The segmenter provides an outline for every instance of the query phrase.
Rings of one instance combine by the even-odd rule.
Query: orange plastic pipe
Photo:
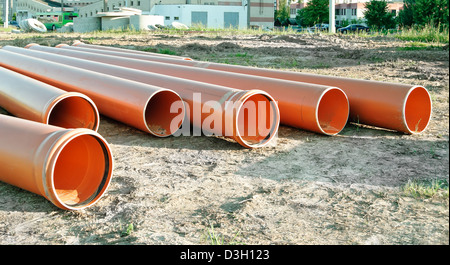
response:
[[[432,103],[430,94],[425,87],[421,86],[357,79],[284,71],[256,68],[237,66],[230,66],[222,64],[210,64],[205,62],[195,66],[200,67],[217,70],[242,73],[252,75],[268,77],[300,82],[305,82],[326,85],[333,85],[339,87],[347,94],[350,106],[350,120],[360,123],[411,134],[415,134],[423,132],[427,127],[430,121],[432,112]]]
[[[346,93],[350,107],[349,120],[360,123],[411,134],[421,133],[426,129],[431,119],[432,105],[431,98],[426,88],[422,86],[356,79],[312,74],[259,68],[198,61],[177,60],[170,58],[160,58],[147,56],[131,55],[123,52],[103,51],[96,50],[96,52],[107,55],[162,62],[208,69],[281,79],[299,82],[312,83],[322,85],[339,87]],[[94,50],[83,47],[69,46],[64,45],[60,48],[67,49],[81,49],[88,52],[93,52]]]
[[[177,112],[171,112],[171,105],[182,100],[179,95],[171,90],[153,86],[117,77],[62,64],[52,62],[0,49],[0,66],[4,67],[30,77],[57,87],[66,91],[73,91],[85,94],[91,98],[97,106],[101,114],[157,136],[161,137],[165,137],[173,134],[181,127],[182,121],[177,124],[173,125],[171,121],[179,115],[184,115],[185,109],[180,107]]]
[[[168,76],[101,63],[21,48],[9,46],[5,46],[2,50],[6,50],[16,53],[35,57],[47,60],[49,64],[55,62],[115,76],[140,82],[147,83],[171,89],[179,93],[183,100],[188,104],[190,119],[194,126],[212,134],[229,137],[233,139],[246,148],[262,147],[269,143],[277,133],[279,125],[279,109],[274,99],[266,92],[259,90],[252,90],[246,91],[185,79]],[[215,125],[207,124],[210,120]],[[248,108],[253,108],[250,114]]]
[[[70,210],[79,210],[93,205],[102,197],[110,184],[113,168],[113,157],[107,142],[95,131],[83,128],[67,129],[0,114],[0,180],[42,196],[61,209]]]
[[[97,131],[100,119],[97,107],[91,99],[83,94],[75,92],[67,92],[4,68],[0,67],[0,107],[17,117],[61,127],[68,128],[85,128]]]
[[[263,77],[205,69],[196,68],[185,66],[140,60],[136,59],[104,55],[75,50],[61,49],[34,44],[30,44],[26,46],[30,49],[78,58],[93,61],[116,65],[144,71],[167,75],[245,90],[254,88],[266,91],[277,100],[280,112],[280,122],[283,124],[316,132],[329,135],[334,135],[340,132],[345,126],[348,118],[349,110],[348,101],[344,92],[339,88]]]
[[[188,60],[192,60],[191,58],[173,55],[156,53],[140,51],[136,50],[126,49],[114,47],[104,46],[98,45],[86,44],[80,41],[76,41],[72,44],[75,46],[90,48],[94,49],[105,50],[115,51],[122,52],[126,52],[136,54],[147,55],[163,57],[177,59]]]

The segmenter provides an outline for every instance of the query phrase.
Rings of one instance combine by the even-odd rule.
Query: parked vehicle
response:
[[[329,24],[325,24],[321,23],[323,24],[317,24],[312,27],[309,28],[310,30],[314,32],[317,31],[328,31],[329,27]]]
[[[19,29],[20,29],[20,27],[17,21],[10,21],[9,24],[10,26],[14,26]]]
[[[78,14],[77,13],[69,12],[63,12],[63,16],[60,12],[54,12],[52,13],[39,13],[34,16],[35,18],[45,25],[45,27],[49,30],[55,31],[58,28],[60,28],[64,26],[68,23],[72,23],[74,18],[78,16]]]
[[[351,33],[366,32],[370,32],[370,28],[366,26],[358,24],[352,24],[345,27],[340,28],[336,31],[343,34]]]

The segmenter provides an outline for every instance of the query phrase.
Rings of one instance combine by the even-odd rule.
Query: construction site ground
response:
[[[187,56],[197,60],[262,67],[363,79],[421,85],[429,89],[433,102],[432,118],[428,130],[418,135],[408,135],[350,122],[338,136],[326,136],[280,125],[277,139],[268,146],[256,149],[246,149],[229,139],[211,136],[188,136],[157,138],[101,115],[99,132],[110,144],[114,157],[114,174],[109,190],[96,205],[80,211],[66,211],[58,209],[43,197],[4,183],[0,183],[0,244],[154,244],[158,245],[211,244],[212,232],[227,244],[321,244],[325,245],[374,244],[414,245],[449,244],[449,206],[448,191],[449,169],[449,55],[448,44],[423,44],[399,40],[393,37],[315,34],[236,34],[232,32],[148,33],[78,33],[14,34],[3,32],[0,36],[0,46],[11,45],[22,47],[30,43],[52,46],[62,43],[72,44],[76,39],[88,43]],[[422,192],[418,191],[417,185],[426,189]],[[433,186],[440,186],[432,193]]]

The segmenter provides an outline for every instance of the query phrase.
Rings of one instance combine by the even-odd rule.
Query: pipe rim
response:
[[[70,98],[76,98],[84,100],[91,106],[92,113],[94,117],[94,119],[93,123],[86,122],[87,125],[92,124],[91,126],[85,127],[84,128],[93,130],[94,131],[98,131],[99,126],[100,122],[100,115],[97,107],[93,100],[91,99],[87,96],[83,94],[76,92],[68,92],[56,98],[52,101],[50,102],[46,112],[45,115],[44,113],[45,117],[44,119],[46,124],[57,126],[59,125],[51,124],[51,123],[50,119],[52,115],[53,112],[57,106],[61,105],[62,102],[65,101]]]
[[[41,46],[39,44],[35,43],[30,43],[25,46],[23,47],[27,49],[33,46]]]
[[[168,137],[176,133],[181,127],[184,121],[186,115],[186,111],[183,99],[180,96],[180,95],[172,90],[168,89],[160,89],[152,94],[146,101],[144,110],[142,114],[142,118],[146,128],[148,132],[155,136],[160,137]],[[175,131],[163,134],[164,133],[159,133],[149,126],[149,121],[147,116],[152,99],[153,99],[163,93],[166,93],[171,95],[171,96],[176,98],[177,100],[172,101],[170,105],[171,105],[175,102],[180,101],[182,106],[182,113],[180,114],[174,113],[175,115],[174,116],[182,115],[182,119],[180,123]],[[170,123],[171,121],[172,120],[168,121]]]
[[[55,48],[59,48],[63,46],[70,46],[70,45],[63,43],[56,45]]]
[[[110,184],[113,173],[114,165],[113,155],[108,143],[101,135],[94,131],[87,129],[73,129],[61,136],[57,142],[55,142],[46,157],[47,165],[43,170],[43,178],[44,190],[47,197],[51,202],[60,208],[68,210],[80,210],[93,205],[99,201],[104,195]],[[55,168],[58,162],[58,159],[66,146],[76,139],[85,136],[90,136],[94,138],[102,149],[105,160],[105,168],[99,186],[94,193],[81,203],[73,204],[68,204],[61,199],[56,190],[55,183]]]
[[[73,46],[77,46],[81,44],[85,44],[81,41],[77,40],[76,39],[72,45]]]
[[[348,98],[348,97],[345,92],[341,89],[337,87],[330,87],[326,89],[325,89],[320,96],[317,102],[315,114],[315,118],[316,124],[319,129],[323,134],[332,136],[336,135],[342,131],[347,123],[349,118],[350,110],[350,104]],[[339,91],[341,94],[341,96],[344,96],[346,103],[346,115],[343,115],[343,117],[338,117],[341,118],[341,119],[339,128],[335,128],[338,130],[333,132],[324,129],[322,125],[320,123],[319,110],[320,112],[320,105],[322,102],[322,100],[326,94],[330,92],[331,91]]]
[[[402,108],[402,121],[406,129],[407,133],[412,134],[419,134],[426,130],[431,120],[432,112],[432,103],[431,96],[426,88],[422,86],[412,86],[408,91],[405,97]],[[410,118],[410,113],[409,108],[407,109],[408,106],[412,99],[411,98],[411,94],[412,94],[418,91],[419,89],[420,91],[425,92],[426,98],[427,99],[421,98],[421,103],[424,103],[429,104],[429,108],[427,108],[427,110],[428,114],[424,114],[427,121],[426,122],[424,126],[421,126],[422,129],[418,130],[413,130],[409,124]],[[422,118],[417,122],[416,128],[421,119],[423,119]]]
[[[244,91],[244,94],[237,99],[238,106],[236,109],[234,121],[235,135],[235,139],[238,143],[247,148],[258,148],[263,147],[269,144],[274,138],[277,135],[280,123],[280,114],[277,102],[275,100],[270,94],[264,91],[260,90],[251,90],[249,91]],[[244,139],[240,132],[239,127],[239,114],[243,106],[247,100],[256,95],[260,95],[265,97],[269,101],[271,106],[274,111],[273,123],[271,126],[269,134],[261,141],[255,144],[251,143]]]

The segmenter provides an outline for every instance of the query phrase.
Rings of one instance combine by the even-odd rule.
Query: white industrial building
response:
[[[79,16],[74,23],[74,28],[77,22],[84,25],[94,24],[84,29],[89,30],[100,30],[106,28],[101,26],[101,21],[106,20],[105,17],[110,17],[111,13],[122,7],[127,7],[139,10],[141,11],[141,16],[149,16],[144,19],[156,19],[161,22],[160,18],[155,18],[163,16],[162,23],[167,26],[174,22],[178,22],[190,26],[201,25],[208,28],[227,28],[231,27],[240,29],[253,27],[260,28],[273,28],[274,20],[274,0],[62,0],[62,8],[60,0],[0,0],[0,1],[11,1],[11,13],[15,12],[18,20],[29,18],[37,13],[61,11],[61,8],[66,11],[72,11],[77,12]],[[122,17],[122,22],[115,24],[123,26],[123,21],[127,19]]]

